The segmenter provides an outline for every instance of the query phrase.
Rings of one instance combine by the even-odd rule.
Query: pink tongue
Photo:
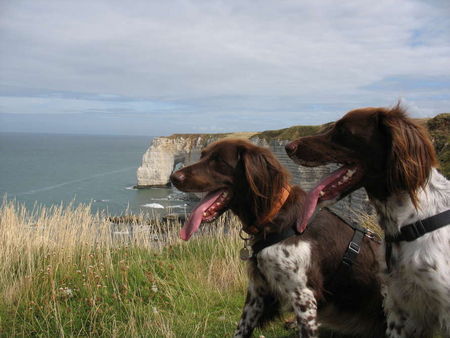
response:
[[[207,210],[220,196],[225,191],[224,189],[213,192],[208,193],[199,203],[194,209],[191,214],[189,218],[185,223],[179,234],[180,238],[186,241],[190,238],[193,233],[197,231],[201,223],[203,216],[203,212]]]
[[[302,212],[297,222],[297,230],[300,234],[305,230],[310,219],[313,215],[315,211],[321,191],[326,187],[343,175],[350,168],[346,167],[342,167],[333,172],[328,176],[321,181],[308,193],[305,201],[303,207]]]

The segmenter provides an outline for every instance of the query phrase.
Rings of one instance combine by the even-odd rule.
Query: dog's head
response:
[[[188,240],[199,227],[202,222],[210,222],[214,220],[230,208],[246,225],[257,221],[259,215],[272,208],[282,188],[287,185],[289,176],[287,172],[280,164],[269,150],[254,145],[248,141],[240,139],[225,139],[210,145],[204,149],[198,162],[174,172],[171,176],[171,181],[176,188],[185,192],[206,192],[207,194],[194,209],[190,217],[180,233],[181,239]]]
[[[326,131],[320,135],[300,138],[286,145],[286,151],[291,158],[299,164],[312,167],[331,163],[336,163],[343,166],[321,181],[309,194],[313,206],[318,203],[322,206],[333,203],[357,189],[364,186],[369,194],[379,200],[384,200],[392,194],[405,190],[410,196],[413,203],[417,206],[416,190],[425,184],[432,167],[437,165],[435,151],[425,129],[409,118],[401,107],[398,105],[390,109],[384,108],[364,108],[351,111],[335,123]]]

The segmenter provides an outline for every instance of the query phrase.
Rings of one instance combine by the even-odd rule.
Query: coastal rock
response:
[[[219,139],[219,137],[213,136],[204,136],[200,135],[196,136],[179,136],[176,135],[167,137],[157,137],[153,139],[150,146],[143,156],[142,164],[137,170],[137,188],[153,187],[158,186],[165,186],[170,183],[169,179],[170,175],[174,169],[194,162],[198,160],[200,156],[200,152],[203,147],[212,142]]]

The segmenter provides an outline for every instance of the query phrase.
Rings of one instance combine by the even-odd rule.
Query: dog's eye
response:
[[[218,171],[222,172],[227,174],[231,172],[234,168],[220,156],[219,156],[212,158]]]
[[[334,130],[332,138],[333,140],[334,141],[343,145],[348,145],[349,141],[350,143],[352,139],[352,136],[347,129],[341,126],[337,125],[336,124],[336,128]]]
[[[233,169],[233,167],[226,161],[222,158],[219,158],[220,163],[228,167],[229,168]]]

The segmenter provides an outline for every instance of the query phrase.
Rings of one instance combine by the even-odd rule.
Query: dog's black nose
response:
[[[170,177],[171,182],[175,185],[183,183],[183,182],[185,179],[185,175],[184,173],[180,171],[175,171],[177,172],[172,173]]]
[[[289,143],[285,146],[285,150],[288,155],[290,155],[294,154],[297,148],[297,143],[298,142],[294,141]]]

